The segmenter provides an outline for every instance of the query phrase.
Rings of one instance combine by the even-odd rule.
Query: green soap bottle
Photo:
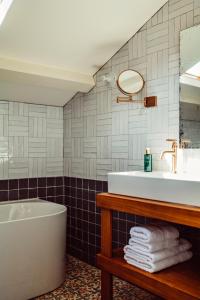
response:
[[[150,151],[150,148],[146,148],[146,150],[144,156],[144,172],[152,172],[152,155]]]

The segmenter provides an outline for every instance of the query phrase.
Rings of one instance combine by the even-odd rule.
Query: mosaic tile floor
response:
[[[69,262],[67,267],[67,271],[66,280],[62,286],[52,292],[39,297],[35,298],[35,300],[95,300],[100,300],[100,270],[72,257],[69,257]],[[161,299],[125,282],[118,279],[114,277],[114,300],[161,300]]]

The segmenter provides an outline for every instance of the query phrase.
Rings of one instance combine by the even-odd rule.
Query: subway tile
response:
[[[46,138],[29,138],[29,157],[32,158],[42,158],[46,157],[46,151],[47,147]]]
[[[84,118],[84,137],[92,137],[96,136],[96,115],[91,115],[93,116],[89,116],[86,118]]]
[[[8,179],[8,157],[4,158],[0,158],[0,179]]]
[[[73,118],[72,117],[72,101],[71,101],[67,103],[68,104],[64,106],[64,120],[69,119]]]
[[[0,157],[5,158],[7,158],[9,154],[9,146],[8,137],[0,137]]]
[[[33,137],[42,138],[46,137],[47,133],[46,124],[46,119],[44,118],[29,117],[29,137]]]
[[[83,152],[81,153],[84,158],[86,158],[91,159],[96,158],[97,147],[96,142],[96,137],[88,137],[83,140],[82,139],[83,147]]]
[[[169,19],[171,19],[184,14],[188,12],[189,11],[193,10],[193,0],[182,0],[178,1],[170,1],[169,4]]]
[[[62,121],[63,117],[63,111],[62,107],[51,106],[47,106],[47,115],[46,115],[48,119],[61,119]]]
[[[127,160],[123,159],[112,159],[112,172],[118,172],[127,171],[128,169],[128,160],[126,159]]]
[[[63,171],[65,176],[71,176],[72,164],[72,162],[70,158],[68,158],[64,157],[64,167]]]
[[[29,106],[29,117],[44,118],[46,118],[47,110],[47,106],[43,105],[39,105],[31,104]]]
[[[89,179],[95,179],[96,177],[96,159],[90,159],[88,158],[84,160],[84,177],[88,178]]]
[[[73,139],[71,138],[64,138],[64,157],[67,158],[72,158],[72,143]]]
[[[47,119],[47,137],[50,138],[63,138],[63,120],[49,119]]]
[[[10,100],[8,104],[9,108],[8,114],[10,115],[17,116],[26,116],[27,118],[28,114],[28,110],[29,104],[17,102],[12,102]]]
[[[28,137],[16,136],[12,136],[14,137],[9,137],[9,154],[8,152],[9,157],[28,157]]]
[[[14,116],[10,115],[9,118],[9,123],[8,121],[9,127],[9,136],[10,136],[17,137],[15,136],[21,137],[19,136],[27,137],[28,135],[28,117],[22,116]]]
[[[28,159],[24,158],[13,158],[9,160],[8,164],[9,170],[8,168],[9,174],[9,178],[27,178],[28,176]]]
[[[71,106],[72,104],[72,118],[81,118],[83,115],[83,97],[81,95],[77,94],[73,99]]]
[[[3,137],[7,137],[8,135],[8,115],[0,115],[0,136]]]
[[[127,159],[128,157],[128,135],[118,135],[116,136],[112,136],[112,158],[122,158]]]
[[[111,113],[107,113],[105,114],[97,115],[96,122],[96,135],[100,137],[103,136],[108,136],[112,134],[112,115]]]
[[[112,160],[110,159],[97,159],[97,179],[100,180],[107,180],[107,173],[111,172],[112,170]]]
[[[63,157],[63,138],[47,138],[47,151],[46,153],[47,157]]]
[[[109,90],[105,90],[107,91],[104,91],[97,93],[97,114],[106,114],[112,112],[112,103],[111,92]]]
[[[84,116],[89,116],[96,115],[96,111],[97,107],[96,102],[96,96],[95,94],[93,95],[88,95],[83,97],[83,110]]]
[[[72,138],[71,143],[71,147],[72,157],[75,158],[79,158],[83,157],[83,138],[78,138],[78,137],[76,138]]]
[[[97,137],[97,158],[108,159],[106,158],[111,158],[112,156],[112,138],[110,136],[106,136],[104,137]]]
[[[6,101],[0,101],[0,115],[8,115],[8,102]]]
[[[78,159],[80,158],[73,158],[72,161],[72,171],[71,173],[73,177],[83,177],[84,167],[84,162],[82,158]]]
[[[124,110],[120,112],[113,112],[112,117],[112,135],[119,135],[128,134],[128,110],[126,111]]]
[[[41,176],[45,177],[47,172],[46,171],[46,158],[40,158],[34,157],[36,158],[29,158],[29,162],[28,160],[29,166],[29,177],[43,177]]]
[[[83,137],[84,132],[83,119],[78,118],[80,119],[72,119],[72,137]]]
[[[47,177],[52,176],[62,176],[63,174],[63,158],[47,158],[46,165],[46,173]]]
[[[68,119],[64,119],[64,138],[68,138],[72,136],[72,122],[71,118],[66,118]]]

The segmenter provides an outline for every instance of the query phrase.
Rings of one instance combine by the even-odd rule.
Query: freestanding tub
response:
[[[39,201],[35,199],[37,201],[15,202],[4,203],[0,205],[0,300],[26,300],[48,292],[56,288],[61,285],[65,278],[65,253],[66,231],[66,207],[61,205],[45,201]]]

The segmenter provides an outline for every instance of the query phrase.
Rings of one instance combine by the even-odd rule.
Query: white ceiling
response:
[[[168,1],[164,0],[61,0],[14,0],[5,20],[0,28],[0,98],[13,100],[13,96],[16,96],[14,100],[57,105],[64,105],[77,91],[87,92],[94,84],[93,75],[127,40],[131,38],[146,21],[163,5]],[[21,90],[27,85],[26,92],[22,93]],[[47,95],[55,95],[54,101]]]

